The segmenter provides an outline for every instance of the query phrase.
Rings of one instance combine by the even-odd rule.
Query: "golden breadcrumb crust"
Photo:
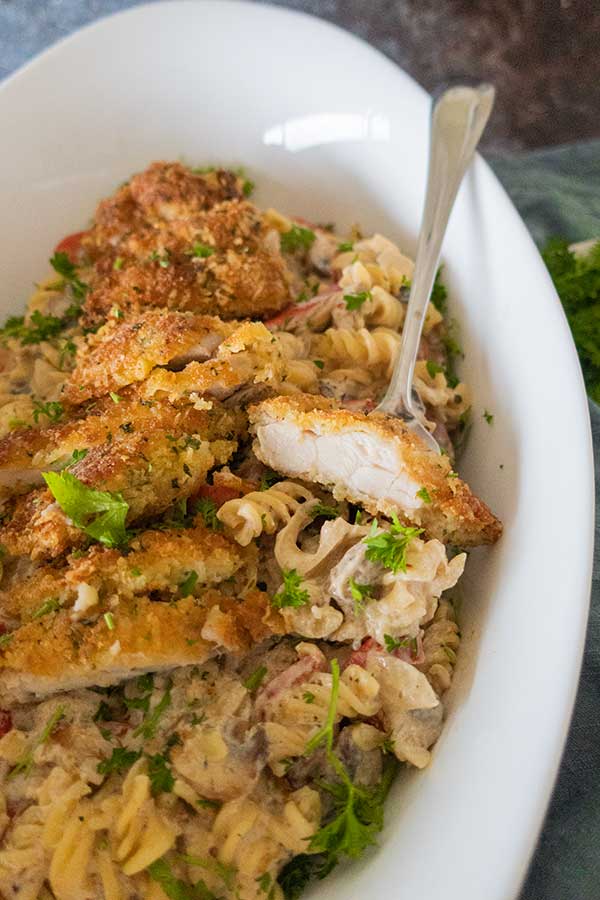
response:
[[[346,485],[339,483],[333,486],[334,497],[361,504],[371,513],[397,514],[402,518],[423,527],[427,535],[445,542],[467,547],[496,541],[502,533],[502,525],[485,504],[473,494],[467,484],[453,473],[448,458],[431,451],[401,420],[378,413],[366,414],[337,408],[332,401],[310,395],[296,395],[269,399],[249,409],[250,420],[255,427],[276,420],[290,421],[303,430],[332,435],[358,430],[392,443],[397,449],[399,470],[405,470],[415,482],[425,488],[432,501],[414,510],[401,509],[397,504],[375,497],[355,496]],[[266,464],[286,473],[285,460],[275,460],[265,457],[258,440],[254,444],[255,454]],[[310,472],[300,476],[310,481]]]

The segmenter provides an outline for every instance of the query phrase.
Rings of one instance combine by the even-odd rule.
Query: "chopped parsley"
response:
[[[189,255],[195,258],[207,258],[215,254],[215,249],[205,244],[196,241],[193,245]]]
[[[281,480],[281,476],[277,473],[272,470],[266,470],[261,476],[259,490],[262,491],[268,490],[271,487],[276,483]]]
[[[442,267],[440,267],[437,272],[431,294],[430,301],[437,310],[443,315],[445,315],[447,308],[447,299],[448,293],[446,287],[442,284],[441,277]]]
[[[15,635],[11,632],[9,632],[4,634],[0,635],[0,649],[2,649],[9,645]]]
[[[311,692],[306,690],[303,694],[303,699],[305,703],[310,704],[314,703],[315,699],[315,695]]]
[[[444,367],[438,364],[431,360],[426,361],[426,367],[427,371],[431,378],[434,378],[436,374],[440,373],[444,373]]]
[[[58,422],[61,418],[64,412],[62,404],[56,401],[43,402],[38,400],[33,400],[33,418],[36,425],[39,421],[39,419],[42,415],[48,418],[50,422]]]
[[[196,503],[196,512],[200,514],[202,517],[206,526],[214,531],[220,530],[222,528],[222,524],[217,517],[217,507],[214,501],[209,498],[200,498]]]
[[[150,255],[150,260],[158,262],[161,268],[167,268],[170,264],[169,253],[166,249],[162,255],[157,251],[153,251]]]
[[[243,683],[244,687],[250,692],[254,692],[258,690],[268,670],[263,664],[255,670]]]
[[[313,360],[313,362],[316,367],[322,370],[324,367],[324,361],[319,359],[317,359]]]
[[[37,738],[35,739],[30,747],[16,763],[9,773],[8,777],[13,777],[19,774],[23,774],[28,775],[34,765],[34,761],[33,757],[36,750],[45,743],[50,737],[59,723],[65,717],[66,707],[63,705],[58,705]]]
[[[378,526],[377,518],[373,520],[370,534],[362,541],[367,545],[366,558],[373,562],[378,562],[396,574],[401,571],[406,573],[407,563],[406,558],[408,546],[412,540],[422,533],[423,529],[402,525],[395,514],[392,514],[392,523],[388,531],[377,532]]]
[[[255,182],[248,178],[245,170],[243,167],[239,167],[233,171],[242,179],[242,191],[245,197],[251,196],[255,188]]]
[[[65,326],[65,320],[52,315],[44,315],[36,309],[31,315],[26,325],[24,316],[12,316],[8,318],[0,332],[0,339],[6,339],[13,338],[19,340],[22,345],[32,345],[46,341],[60,333]]]
[[[302,579],[296,569],[282,571],[283,581],[283,585],[280,591],[274,595],[271,602],[273,606],[277,608],[290,607],[296,608],[301,607],[310,602],[309,592],[305,589],[301,589]]]
[[[77,275],[77,268],[72,262],[67,254],[59,251],[54,254],[50,261],[51,265],[57,273],[61,275],[66,282],[70,285],[74,296],[80,300],[84,298],[89,287],[79,279]]]
[[[310,510],[310,514],[313,519],[319,517],[324,517],[329,519],[333,519],[339,517],[339,510],[335,507],[319,502]]]
[[[427,488],[423,486],[416,492],[416,496],[423,500],[424,503],[429,504],[432,502],[432,499]]]
[[[74,449],[71,456],[70,460],[66,464],[65,468],[69,468],[74,465],[83,460],[88,454],[88,450],[86,449],[78,450],[80,449]]]
[[[281,234],[280,237],[281,250],[288,253],[292,253],[299,250],[308,251],[316,239],[315,233],[310,229],[297,225],[293,225],[291,229]]]
[[[192,570],[187,575],[184,580],[180,583],[179,588],[182,597],[186,597],[192,594],[198,580],[198,575],[196,571]]]
[[[483,417],[487,423],[489,425],[493,424],[494,419],[494,415],[492,414],[486,409],[483,413]]]
[[[387,652],[392,653],[397,649],[401,648],[406,647],[410,644],[411,640],[410,638],[395,639],[392,635],[388,634],[384,634],[384,638],[385,646]]]
[[[149,739],[154,736],[160,719],[163,714],[171,704],[170,684],[166,690],[161,699],[152,712],[147,714],[141,724],[134,732],[134,737],[142,736],[145,739]]]
[[[354,614],[359,615],[365,603],[373,599],[374,599],[373,594],[374,586],[369,584],[361,584],[355,581],[354,577],[349,577],[349,583],[350,590],[354,603]]]
[[[153,755],[148,755],[148,774],[151,784],[151,792],[153,796],[157,796],[158,794],[171,792],[175,783],[175,779],[169,766],[169,761],[167,756],[162,754],[155,754]]]
[[[121,401],[121,397],[116,393],[110,390],[109,395],[112,401],[116,404],[120,403]]]
[[[115,773],[122,773],[128,770],[141,757],[142,753],[140,750],[129,750],[123,747],[117,747],[113,749],[110,757],[104,760],[97,765],[97,772],[102,775],[109,775]]]
[[[354,246],[353,242],[340,242],[337,247],[337,251],[340,253],[345,252],[349,252],[353,250]]]
[[[204,882],[200,880],[195,884],[191,884],[176,877],[171,868],[164,858],[156,860],[149,865],[146,870],[152,880],[159,884],[166,896],[171,900],[217,900],[216,896],[210,891]]]
[[[106,612],[103,616],[105,623],[107,627],[111,631],[115,629],[115,623],[113,615],[111,612]]]
[[[129,507],[120,493],[94,490],[83,483],[74,475],[66,471],[41,473],[48,487],[64,513],[72,520],[73,524],[95,540],[109,547],[123,545],[127,538],[125,522]]]
[[[371,299],[371,291],[363,291],[352,294],[344,294],[343,298],[346,304],[346,308],[350,311],[358,310],[366,301]]]
[[[117,271],[122,269],[124,262],[124,258],[122,257],[116,257],[113,264],[113,270]]]
[[[56,598],[49,598],[30,616],[32,621],[42,617],[52,612],[54,612],[60,609],[60,601]]]

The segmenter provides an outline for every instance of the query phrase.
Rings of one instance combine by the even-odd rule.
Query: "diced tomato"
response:
[[[232,499],[236,499],[242,496],[242,492],[234,488],[223,485],[212,485],[206,484],[200,487],[195,497],[198,498],[207,498],[213,501],[217,507]]]
[[[6,734],[11,730],[13,726],[11,714],[8,710],[0,710],[0,737],[2,737]]]
[[[66,253],[72,263],[76,264],[80,262],[81,250],[81,243],[84,236],[88,234],[88,231],[81,231],[69,235],[62,239],[55,247],[55,252],[59,252]]]

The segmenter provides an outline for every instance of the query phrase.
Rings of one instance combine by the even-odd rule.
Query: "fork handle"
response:
[[[459,86],[448,89],[433,103],[426,200],[418,242],[414,272],[403,330],[400,350],[388,389],[377,410],[393,415],[421,418],[423,413],[415,406],[412,388],[414,371],[424,320],[437,271],[442,244],[449,218],[460,184],[473,156],[492,109],[495,91],[492,85],[482,84],[475,88]]]

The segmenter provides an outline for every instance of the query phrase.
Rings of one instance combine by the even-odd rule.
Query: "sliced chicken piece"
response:
[[[178,369],[191,360],[208,360],[221,342],[235,330],[235,323],[225,323],[213,316],[196,316],[181,312],[147,311],[131,322],[106,326],[89,340],[89,345],[80,349],[77,365],[63,391],[65,401],[77,405],[144,380],[155,367],[170,365]]]
[[[286,374],[286,362],[283,350],[276,336],[270,333],[261,322],[247,322],[238,326],[219,346],[213,358],[205,362],[191,362],[180,371],[171,371],[165,368],[156,368],[140,387],[140,394],[149,399],[165,395],[171,400],[185,393],[215,397],[223,400],[246,386],[270,384],[276,387]]]
[[[65,411],[66,416],[72,413],[72,418],[45,427],[19,429],[0,439],[0,488],[4,488],[7,494],[20,492],[35,484],[43,484],[42,471],[57,470],[72,463],[75,450],[79,455],[107,443],[114,444],[126,440],[130,435],[161,430],[168,434],[205,433],[209,420],[206,411],[198,408],[188,399],[182,398],[175,404],[158,400],[152,403],[143,400],[132,390],[127,389],[115,399],[107,397],[85,406]],[[231,414],[224,410],[221,416],[224,432],[232,430]],[[218,436],[219,414],[216,407],[209,418],[215,421],[211,433]],[[243,419],[234,423],[237,430],[243,429]]]
[[[196,493],[212,467],[226,463],[237,447],[236,435],[240,433],[240,414],[220,410],[194,410],[197,417],[193,430],[183,423],[172,433],[159,429],[127,434],[118,442],[109,442],[89,450],[86,456],[69,469],[70,473],[92,489],[120,493],[128,505],[127,524],[163,512],[176,502]],[[54,558],[86,541],[85,533],[72,525],[48,490],[38,489],[17,499],[10,519],[0,527],[0,539],[11,556],[28,555],[34,560]],[[229,434],[229,439],[218,438],[218,434]]]
[[[0,652],[0,693],[5,704],[10,705],[54,693],[94,685],[109,685],[147,671],[163,671],[179,666],[202,662],[224,651],[240,654],[249,651],[254,644],[281,630],[278,615],[272,608],[267,594],[257,590],[250,592],[241,601],[227,597],[215,590],[206,592],[200,603],[190,596],[174,603],[154,602],[145,597],[119,601],[92,622],[73,621],[68,610],[61,610],[21,626],[4,642]]]
[[[423,527],[427,535],[445,542],[465,547],[494,542],[501,535],[502,525],[489,509],[451,469],[448,458],[431,451],[398,419],[374,413],[370,415],[336,408],[334,404],[324,399],[306,395],[269,399],[249,409],[256,436],[254,450],[259,459],[272,468],[291,477],[317,482],[331,488],[335,497],[360,504],[373,514],[397,515],[405,521]]]
[[[237,572],[243,585],[255,581],[256,549],[252,547],[243,549],[233,540],[206,527],[202,520],[197,520],[193,526],[185,529],[147,530],[132,540],[126,552],[94,545],[83,555],[72,555],[64,566],[46,565],[37,569],[27,578],[9,578],[9,584],[0,593],[0,619],[10,626],[49,614],[59,607],[71,608],[71,615],[76,619],[86,618],[93,614],[113,596],[125,599],[157,592],[183,596],[197,594],[202,588],[233,579]]]

